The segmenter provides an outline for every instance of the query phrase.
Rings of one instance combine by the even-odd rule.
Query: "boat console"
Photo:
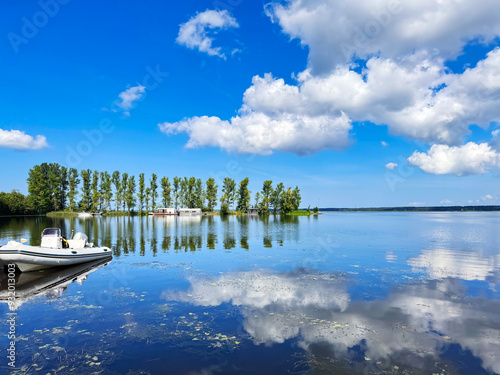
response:
[[[47,228],[42,231],[41,247],[48,248],[54,248],[61,249],[63,248],[62,243],[62,239],[61,230],[58,228]]]

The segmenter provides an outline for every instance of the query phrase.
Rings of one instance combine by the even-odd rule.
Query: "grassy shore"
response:
[[[113,211],[109,211],[104,213],[103,212],[103,216],[115,217],[122,216],[147,216],[149,212],[131,212]],[[46,214],[47,217],[62,218],[70,218],[77,217],[79,212],[61,211],[55,211]],[[296,216],[305,216],[318,215],[317,213],[309,212],[306,210],[298,210],[283,215]],[[247,214],[241,211],[229,211],[226,215],[239,216],[243,216]],[[204,212],[203,215],[206,216],[220,216],[220,212],[218,210],[213,212]],[[272,211],[269,215],[273,215]]]
[[[68,218],[77,217],[78,213],[79,212],[61,211],[53,211],[55,212],[50,212],[46,214],[47,217],[64,218]]]

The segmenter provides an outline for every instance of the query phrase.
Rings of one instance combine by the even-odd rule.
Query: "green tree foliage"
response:
[[[268,215],[270,212],[270,208],[274,192],[274,190],[272,186],[272,182],[271,180],[268,180],[264,181],[262,190],[260,196],[261,200],[257,207],[259,208],[259,214]]]
[[[262,190],[261,195],[262,199],[261,203],[266,207],[268,212],[269,212],[270,205],[274,190],[272,186],[272,182],[271,180],[268,180],[264,181]]]
[[[229,207],[227,203],[225,202],[224,201],[221,205],[220,212],[218,213],[222,216],[227,215],[229,212]]]
[[[119,171],[114,171],[112,174],[112,183],[115,187],[115,196],[116,210],[119,211],[121,206],[122,194],[122,187],[120,175],[121,177],[121,175]]]
[[[179,195],[182,206],[189,208],[196,208],[198,203],[197,188],[197,181],[195,177],[189,177],[191,178],[184,177],[180,182],[180,191]],[[203,188],[200,180],[201,187],[201,191],[203,191]]]
[[[88,170],[82,170],[80,173],[82,179],[82,183],[81,200],[80,205],[83,211],[87,211],[90,210],[92,201],[91,190],[91,177],[92,173],[90,169],[86,169]]]
[[[178,208],[180,197],[179,197],[181,185],[181,179],[178,177],[174,177],[173,182],[173,199],[175,208],[178,209]]]
[[[284,190],[284,184],[280,182],[276,187],[272,193],[271,196],[270,206],[271,205],[273,209],[273,213],[276,214],[280,209],[280,207],[281,197]]]
[[[124,173],[122,174],[121,187],[121,191],[122,207],[122,211],[125,211],[126,207],[125,196],[126,193],[129,176],[128,173]]]
[[[297,185],[294,190],[292,192],[292,199],[294,210],[298,210],[301,202],[301,197],[299,189]]]
[[[285,214],[293,211],[294,209],[293,199],[291,187],[286,190],[283,190],[280,196],[280,201],[279,205],[280,209],[279,208],[280,213]]]
[[[65,209],[66,205],[68,186],[68,171],[66,167],[63,167],[56,163],[42,163],[41,165],[37,165],[30,169],[27,180],[28,184],[28,190],[31,196],[30,200],[34,205],[35,213],[45,213],[51,211]]]
[[[76,202],[76,198],[78,185],[80,182],[79,175],[77,169],[73,168],[71,168],[68,175],[69,185],[68,200],[69,198],[69,207],[70,211],[74,211],[77,209]]]
[[[33,202],[31,196],[27,197],[21,194],[18,190],[13,190],[9,193],[0,192],[0,215],[23,215],[35,213],[34,212]]]
[[[189,203],[188,183],[189,181],[187,177],[184,177],[184,178],[180,180],[180,186],[179,197],[180,205],[184,207],[187,207]]]
[[[57,210],[64,209],[64,203],[62,206],[61,204],[63,193],[62,195],[61,180],[61,170],[59,165],[55,163],[49,163],[48,166],[48,180],[50,188],[51,196],[51,210]]]
[[[152,204],[152,210],[155,210],[156,208],[156,201],[158,197],[158,194],[157,190],[158,186],[157,181],[157,175],[153,173],[150,182],[150,193]]]
[[[196,179],[194,190],[193,208],[203,208],[204,206],[204,202],[205,192],[203,187],[203,183],[201,179]]]
[[[319,208],[318,207],[314,207],[313,209],[313,213],[317,214],[319,212]]]
[[[99,173],[97,170],[93,172],[92,179],[92,183],[91,187],[92,191],[91,206],[92,212],[98,212],[100,207],[101,198],[101,194],[99,190]]]
[[[220,200],[222,205],[223,204],[227,204],[229,208],[229,206],[233,206],[234,204],[236,192],[236,182],[232,179],[228,177],[227,177],[223,179],[222,195]]]
[[[214,208],[217,204],[217,197],[218,187],[215,183],[215,179],[213,178],[209,178],[206,183],[206,195],[207,205],[208,211],[213,212]]]
[[[249,188],[248,190],[249,178],[247,177],[241,181],[238,189],[237,196],[237,209],[238,211],[247,212],[248,209],[250,205],[250,202],[251,198]]]
[[[145,189],[145,195],[146,211],[148,212],[150,211],[149,207],[149,203],[151,192],[150,186]]]
[[[63,211],[66,207],[66,203],[68,195],[69,185],[69,183],[68,168],[61,166],[60,168],[58,185],[59,183],[59,205],[58,209]]]
[[[140,212],[157,209],[158,190],[158,176],[153,173],[147,188],[144,173],[139,174],[138,191],[134,176],[116,171],[112,173],[87,170],[78,171],[73,168],[69,169],[56,163],[43,163],[30,169],[27,177],[29,195],[25,197],[17,191],[9,193],[1,193],[0,213],[43,213],[65,209],[68,202],[71,212],[79,209],[87,211],[109,210],[113,196],[113,184],[115,192],[116,210],[133,212],[138,203]],[[223,181],[220,198],[218,200],[218,188],[213,177],[204,182],[194,177],[174,177],[172,186],[168,177],[162,177],[160,182],[162,204],[167,208],[173,203],[177,209],[179,205],[189,208],[199,208],[212,212],[220,199],[221,205],[220,214],[228,213],[231,208],[246,212],[251,205],[251,193],[248,188],[249,178],[242,179],[238,187],[232,178],[226,177]],[[262,190],[256,193],[254,206],[262,214],[269,214],[270,208],[275,213],[285,214],[298,209],[301,202],[299,187],[285,189],[283,183],[278,183],[273,190],[271,179],[263,182]],[[77,198],[80,184],[80,201],[77,206]]]
[[[53,191],[51,188],[49,178],[49,166],[46,162],[40,165],[36,165],[29,171],[29,175],[27,180],[29,193],[33,198],[34,209],[35,213],[45,213],[51,211],[53,208],[53,202],[52,197]]]
[[[171,191],[172,191],[170,182],[169,181],[168,177],[163,177],[161,180],[162,193],[163,203],[163,207],[170,207],[172,202]]]
[[[255,195],[255,203],[254,208],[259,208],[260,200],[261,200],[261,196],[260,192],[257,192]]]
[[[145,198],[145,177],[144,173],[140,173],[142,174],[139,174],[139,188],[138,192],[139,208],[140,213],[142,214],[143,210],[143,206]]]
[[[111,175],[107,172],[102,172],[101,175],[101,186],[102,196],[104,204],[105,209],[108,211],[111,209],[110,204],[111,206],[111,201],[113,196],[112,187]]]
[[[135,180],[135,176],[130,176],[127,181],[127,185],[126,190],[124,196],[124,200],[126,204],[128,212],[130,213],[134,208],[136,204],[135,193],[136,185]]]

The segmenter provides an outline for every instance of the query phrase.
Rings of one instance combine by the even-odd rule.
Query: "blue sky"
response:
[[[498,173],[500,166],[500,144],[497,140],[500,111],[500,65],[498,12],[500,5],[492,0],[479,4],[464,0],[458,9],[451,1],[416,4],[406,1],[291,0],[273,3],[237,0],[176,2],[151,1],[146,4],[135,1],[83,2],[75,0],[26,1],[6,0],[2,4],[3,21],[0,25],[0,83],[0,138],[1,192],[17,189],[26,194],[27,171],[35,164],[53,162],[80,169],[180,176],[250,178],[252,193],[259,191],[265,178],[302,188],[303,206],[341,207],[458,204],[499,204]]]

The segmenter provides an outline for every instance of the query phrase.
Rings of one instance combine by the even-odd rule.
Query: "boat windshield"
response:
[[[51,237],[59,237],[61,236],[61,232],[59,228],[45,228],[42,233],[42,237],[50,236]]]

